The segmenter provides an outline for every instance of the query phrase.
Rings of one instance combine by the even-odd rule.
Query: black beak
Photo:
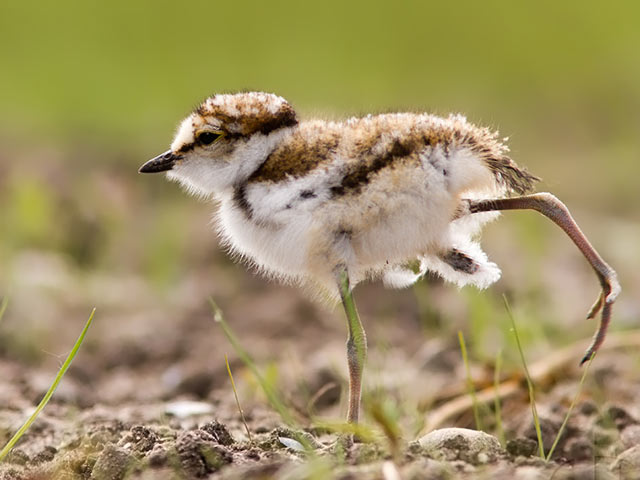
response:
[[[142,165],[139,170],[139,173],[156,173],[164,171],[167,171],[172,169],[176,161],[182,159],[181,155],[176,155],[170,150],[153,158]]]

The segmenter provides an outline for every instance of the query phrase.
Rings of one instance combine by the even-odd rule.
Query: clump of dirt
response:
[[[225,446],[229,446],[236,443],[234,439],[229,432],[225,425],[217,421],[211,421],[204,425],[201,429],[211,435],[217,443]]]
[[[91,471],[91,479],[118,479],[125,478],[126,475],[136,469],[138,461],[131,451],[111,444],[109,444],[102,449]]]
[[[175,450],[183,472],[190,477],[203,477],[210,473],[216,472],[225,465],[231,463],[233,458],[232,454],[223,446],[218,444],[214,436],[203,430],[199,429],[180,433],[176,441]]]
[[[133,427],[119,440],[118,445],[128,450],[141,454],[145,454],[153,449],[155,445],[160,442],[160,437],[151,429],[142,425],[137,425]]]

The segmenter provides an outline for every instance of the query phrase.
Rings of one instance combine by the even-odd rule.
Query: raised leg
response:
[[[592,246],[572,217],[566,206],[551,193],[539,193],[520,197],[482,200],[478,201],[467,200],[468,213],[474,213],[501,210],[530,209],[535,210],[546,216],[563,229],[586,258],[596,273],[602,287],[601,293],[589,312],[587,318],[594,318],[601,309],[602,313],[600,324],[591,344],[582,360],[581,364],[587,361],[595,354],[605,338],[611,315],[612,306],[621,290],[615,271],[606,263]]]
[[[337,271],[336,276],[343,305],[347,318],[348,331],[347,348],[347,354],[349,373],[349,399],[348,416],[347,418],[349,423],[357,423],[359,418],[359,412],[361,393],[362,377],[367,351],[367,344],[366,335],[358,314],[352,294],[349,281],[347,269],[343,267]]]

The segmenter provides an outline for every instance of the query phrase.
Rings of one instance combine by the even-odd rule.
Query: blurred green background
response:
[[[118,279],[133,277],[152,286],[159,300],[196,268],[225,274],[202,276],[205,288],[221,294],[263,285],[220,253],[208,223],[211,207],[187,196],[161,178],[136,174],[139,164],[167,148],[177,122],[201,100],[214,92],[250,89],[273,91],[287,98],[304,117],[336,117],[373,112],[408,109],[438,113],[463,112],[473,121],[496,128],[509,139],[514,159],[545,179],[540,189],[553,191],[570,206],[594,243],[620,272],[629,293],[640,283],[638,192],[640,113],[640,3],[631,1],[608,4],[594,1],[488,2],[375,1],[269,2],[66,1],[54,2],[6,0],[0,3],[0,293],[13,295],[13,317],[25,322],[41,313],[49,320],[70,305],[82,312],[109,297],[108,287],[87,290],[91,278],[104,273]],[[537,289],[569,284],[576,292],[562,297],[585,312],[597,290],[596,282],[573,247],[546,221],[524,214],[491,229],[485,242],[493,258],[502,264],[508,288],[530,294],[543,306],[546,296],[534,297]],[[631,323],[640,309],[632,293],[616,314]],[[35,299],[46,289],[52,300],[36,312]],[[463,295],[476,312],[483,310],[475,293]],[[114,303],[135,305],[139,296],[123,294]],[[545,274],[545,265],[553,265],[567,276]],[[584,274],[584,282],[571,278],[574,271]],[[571,264],[559,262],[560,255],[570,255]],[[550,316],[552,321],[568,313],[560,311]],[[585,324],[586,336],[594,328]]]

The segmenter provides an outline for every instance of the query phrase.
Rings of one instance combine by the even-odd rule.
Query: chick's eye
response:
[[[205,145],[209,145],[211,144],[220,137],[223,135],[220,133],[210,132],[206,131],[208,132],[203,132],[199,134],[198,133],[197,139],[200,144]]]

